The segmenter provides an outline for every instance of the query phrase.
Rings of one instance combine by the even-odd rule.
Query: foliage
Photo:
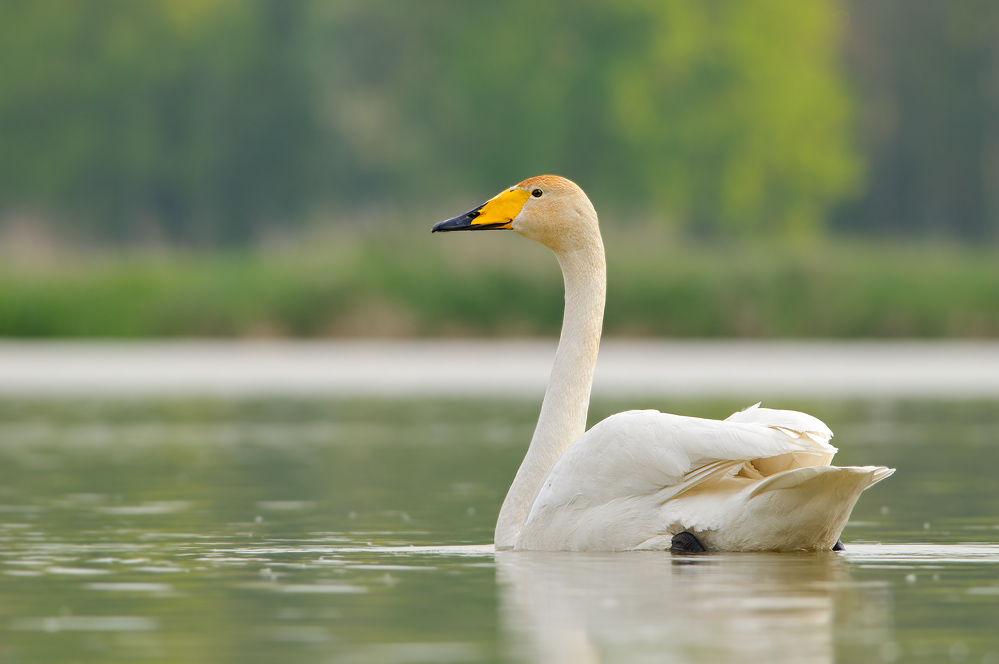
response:
[[[999,4],[985,0],[970,0],[965,2],[888,0],[880,2],[848,1],[850,18],[845,58],[856,82],[865,158],[869,165],[868,189],[855,205],[845,206],[837,216],[837,225],[844,229],[891,234],[957,237],[975,241],[999,239]]]
[[[854,190],[859,164],[849,145],[850,104],[836,59],[837,17],[833,2],[798,3],[782,0],[755,2],[665,3],[640,0],[612,3],[591,1],[583,4],[511,2],[467,5],[461,12],[445,1],[406,5],[362,3],[340,16],[338,38],[322,40],[336,51],[343,82],[331,87],[374,105],[349,117],[362,125],[350,133],[366,142],[357,151],[385,159],[383,166],[419,187],[430,186],[442,174],[472,190],[487,192],[536,172],[555,171],[579,180],[593,194],[622,207],[699,224],[699,230],[797,234],[818,231],[829,206]],[[421,180],[402,176],[427,167],[435,179]],[[408,150],[393,149],[400,138]]]
[[[274,253],[230,252],[221,257],[187,253],[148,258],[121,258],[88,263],[65,263],[42,270],[0,269],[0,336],[7,337],[311,337],[557,334],[562,320],[563,286],[556,264],[543,249],[499,242],[485,251],[475,237],[443,243],[426,233],[426,238],[338,239],[335,244]],[[799,251],[767,245],[744,249],[663,243],[659,238],[643,236],[608,244],[609,286],[605,331],[608,335],[707,337],[717,336],[807,338],[999,337],[999,278],[994,251],[892,245],[854,246],[839,244]]]
[[[318,155],[314,146],[318,131],[309,87],[297,48],[297,5],[274,1],[192,0],[104,0],[71,4],[56,0],[1,0],[0,7],[0,163],[0,207],[41,207],[64,218],[69,235],[117,241],[167,240],[197,243],[246,240],[260,223],[302,213],[301,198],[313,194]]]
[[[65,2],[54,0],[0,0],[0,209],[38,208],[63,220],[64,230],[82,237],[128,242],[155,240],[195,243],[241,242],[277,225],[301,222],[311,211],[330,206],[338,212],[470,201],[530,175],[553,171],[576,179],[590,192],[622,211],[673,220],[701,233],[794,235],[818,233],[830,208],[856,189],[860,164],[850,144],[851,106],[836,53],[839,22],[835,0],[673,3],[644,0],[534,3],[524,0],[496,3],[282,0],[180,0]]]

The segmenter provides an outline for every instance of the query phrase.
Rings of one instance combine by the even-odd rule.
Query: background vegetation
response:
[[[430,235],[424,227],[420,237],[341,238],[336,244],[267,250],[189,253],[157,257],[131,256],[50,267],[36,272],[0,268],[0,335],[11,337],[101,337],[132,338],[150,336],[325,337],[490,336],[557,335],[561,325],[563,286],[556,262],[545,250],[511,234],[469,234],[462,237]],[[608,241],[609,289],[604,331],[609,335],[709,337],[999,337],[999,250],[919,245],[897,247],[838,242],[825,244],[821,251],[774,250],[771,245],[690,246],[630,235]]]
[[[425,236],[431,222],[466,210],[510,183],[543,171],[564,174],[584,186],[600,210],[612,260],[608,331],[635,334],[790,336],[997,336],[998,269],[994,268],[999,224],[999,6],[986,1],[716,0],[695,3],[604,0],[490,3],[287,0],[94,0],[0,0],[0,336],[534,334],[558,329],[561,281],[547,259],[489,236],[474,243]]]

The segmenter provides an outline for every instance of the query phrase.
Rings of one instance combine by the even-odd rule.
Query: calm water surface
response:
[[[601,662],[999,662],[999,403],[835,402],[768,404],[809,410],[833,426],[841,464],[885,464],[899,473],[864,494],[844,534],[847,553],[672,556],[667,553],[586,554],[493,552],[490,543],[495,515],[532,431],[538,404],[512,402],[182,401],[32,401],[0,400],[0,662]],[[625,407],[648,407],[718,418],[745,403],[594,403],[593,420]]]

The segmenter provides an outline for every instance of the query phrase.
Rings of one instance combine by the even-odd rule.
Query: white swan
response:
[[[496,549],[601,551],[647,549],[757,551],[833,549],[861,491],[895,472],[885,467],[830,467],[836,449],[828,443],[833,433],[818,419],[800,412],[772,410],[753,406],[722,421],[670,415],[650,410],[618,413],[584,431],[601,331],[606,289],[605,257],[595,210],[584,192],[567,178],[540,175],[517,184],[464,215],[434,225],[433,231],[508,229],[548,246],[556,255],[563,273],[566,302],[561,336],[535,434],[500,511],[495,534]]]

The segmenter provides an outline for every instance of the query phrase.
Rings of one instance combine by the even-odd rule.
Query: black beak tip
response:
[[[480,210],[486,205],[483,204],[463,215],[450,219],[436,223],[433,227],[431,232],[470,230],[475,230],[479,227],[472,227],[472,221],[480,216]]]
[[[471,228],[471,218],[467,215],[462,215],[462,216],[436,223],[432,228],[431,233],[439,232],[461,230],[466,230]]]

